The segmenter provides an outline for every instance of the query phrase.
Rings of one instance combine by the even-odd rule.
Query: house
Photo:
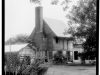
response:
[[[48,18],[44,18],[43,15],[43,7],[39,6],[35,8],[35,27],[31,34],[30,34],[29,38],[33,44],[37,47],[38,51],[40,51],[40,57],[46,58],[48,61],[52,61],[54,54],[58,51],[62,51],[63,55],[68,59],[66,60],[70,62],[71,61],[76,62],[80,61],[79,56],[77,59],[77,53],[82,51],[82,48],[74,48],[73,44],[73,40],[74,40],[72,35],[65,33],[65,31],[67,28],[66,26],[62,21]]]

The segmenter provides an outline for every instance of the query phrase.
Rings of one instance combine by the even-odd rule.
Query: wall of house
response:
[[[75,48],[75,47],[71,50],[73,50],[73,62],[77,63],[81,63],[81,58],[79,56],[77,61],[76,59],[75,61],[74,56],[74,52],[77,51],[78,51],[78,53],[84,52],[83,51],[84,49],[80,47],[79,48]]]
[[[80,57],[78,55],[78,57],[77,61],[74,57],[74,52],[77,51],[79,52],[77,53],[79,53],[83,52],[83,48],[81,47],[73,47],[73,41],[72,40],[68,40],[68,41],[65,39],[58,39],[58,43],[57,44],[55,39],[53,39],[53,44],[54,48],[53,55],[59,50],[62,50],[63,51],[63,55],[68,58],[69,57],[70,57],[71,62],[72,61],[78,63],[82,62],[81,61]],[[70,52],[70,56],[69,55],[68,57],[67,51],[69,51]],[[69,62],[69,59],[68,60]]]
[[[18,56],[19,56],[21,60],[22,58],[23,60],[24,56],[29,56],[30,58],[30,64],[34,63],[35,61],[36,53],[35,55],[35,50],[30,49],[27,47],[26,47],[22,49],[18,52]]]
[[[58,39],[58,43],[57,44],[56,39],[53,39],[53,42],[54,50],[63,50],[64,49],[63,46],[64,48],[63,44],[63,40],[62,39]]]
[[[52,53],[53,49],[53,36],[55,36],[54,32],[52,31],[45,21],[43,21],[43,33],[47,39],[47,46],[48,56],[47,54],[48,58],[48,59],[52,59],[53,55],[52,56],[53,52]]]
[[[58,39],[58,43],[56,43],[56,39],[53,39],[53,42],[54,50],[63,50],[67,51],[68,50],[72,51],[73,47],[73,42],[69,40],[65,39],[61,38],[63,39]]]
[[[72,51],[73,49],[73,41],[69,40],[68,43],[68,50]]]
[[[57,43],[55,38],[53,38],[53,49],[56,50],[62,50],[63,48],[63,41],[60,39],[58,39],[58,43]]]
[[[35,33],[34,38],[32,40],[34,45],[40,50],[42,50],[43,39],[43,35],[40,31],[39,33]]]
[[[64,40],[64,50],[67,50],[68,45],[67,44],[68,41],[65,39]]]

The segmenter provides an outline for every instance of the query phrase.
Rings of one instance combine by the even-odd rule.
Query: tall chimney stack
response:
[[[35,28],[36,32],[42,32],[43,28],[43,7],[39,6],[35,8]]]

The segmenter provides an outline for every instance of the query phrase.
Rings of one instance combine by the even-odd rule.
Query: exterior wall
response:
[[[68,44],[68,50],[71,51],[73,50],[73,41],[70,41],[69,39]]]
[[[50,37],[47,37],[47,51],[49,51],[49,59],[52,59],[52,55],[53,47],[53,39],[50,35]]]
[[[46,36],[47,40],[47,49],[46,49],[48,56],[47,54],[48,58],[47,56],[48,59],[52,59],[53,55],[53,51],[52,53],[53,49],[53,36],[55,36],[54,32],[52,31],[45,21],[43,21],[44,25],[43,23],[43,34]]]
[[[80,63],[81,63],[81,60],[79,56],[77,61],[76,59],[75,61],[74,56],[74,51],[78,51],[78,53],[79,53],[83,52],[83,49],[81,48],[75,48],[74,46],[73,51],[73,62]]]
[[[63,51],[63,54],[65,58],[67,58],[66,53],[68,51]]]
[[[55,54],[58,50],[62,51],[63,54],[66,59],[67,57],[67,61],[73,61],[73,42],[69,40],[63,38],[59,38],[61,39],[58,39],[58,43],[57,44],[55,39],[53,39],[53,43],[54,49],[53,54],[54,56],[54,52]],[[68,53],[69,51],[69,55]]]
[[[53,42],[54,50],[60,50],[69,51],[67,50],[72,51],[73,47],[73,45],[72,41],[65,39],[61,38],[63,39],[58,39],[58,43],[57,44],[55,39],[53,39]]]
[[[68,44],[67,46],[67,40],[65,38],[64,40],[64,50],[68,50],[67,49]]]
[[[68,59],[68,61],[72,61],[76,63],[80,63],[81,61],[80,57],[78,57],[78,60],[76,60],[74,59],[74,51],[78,51],[78,53],[80,53],[83,52],[83,48],[82,47],[77,47],[77,48],[76,47],[73,47],[73,41],[72,40],[68,40],[68,43],[67,40],[64,39],[58,39],[58,43],[57,44],[55,39],[53,39],[53,46],[54,46],[53,56],[55,52],[56,53],[58,50],[62,50],[63,54],[65,56],[65,58],[67,58]],[[67,54],[68,51],[70,52],[69,55]],[[70,60],[68,58],[70,57]],[[67,46],[69,46],[67,47]],[[67,49],[68,48],[68,49]],[[70,55],[70,56],[69,56]]]
[[[53,45],[54,47],[53,46],[54,50],[65,50],[66,49],[67,51],[67,40],[61,39],[58,38],[58,42],[57,44],[55,39],[53,39]]]
[[[36,54],[36,58],[40,59],[44,58],[44,54],[43,51],[38,51]]]
[[[58,43],[55,42],[57,46],[58,45],[60,48],[61,49],[65,49],[62,47],[64,47],[63,43],[63,39],[59,39],[58,37]]]
[[[32,38],[33,43],[38,49],[42,50],[43,39],[43,35],[40,31],[39,33],[36,32],[33,39]]]
[[[18,56],[19,56],[21,60],[22,58],[23,60],[24,56],[29,56],[30,58],[30,64],[34,63],[35,61],[36,53],[35,55],[35,50],[29,49],[26,47],[24,48],[18,52]]]

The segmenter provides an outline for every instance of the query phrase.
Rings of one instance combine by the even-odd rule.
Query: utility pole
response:
[[[10,39],[10,54],[11,52],[11,37]]]

